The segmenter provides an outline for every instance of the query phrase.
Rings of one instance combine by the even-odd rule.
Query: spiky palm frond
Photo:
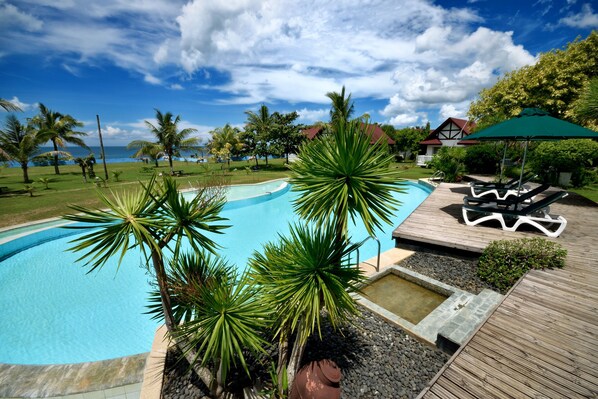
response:
[[[236,273],[232,272],[212,286],[203,286],[199,288],[199,294],[196,298],[197,302],[197,317],[193,320],[182,325],[176,332],[175,336],[182,337],[181,341],[187,343],[184,350],[188,351],[198,347],[197,356],[203,353],[201,361],[203,366],[215,360],[220,362],[216,366],[220,372],[220,385],[226,380],[226,376],[232,365],[240,364],[249,375],[245,354],[245,350],[255,353],[265,353],[264,347],[269,344],[261,337],[260,333],[266,326],[266,321],[269,317],[269,308],[260,302],[254,286],[250,284],[245,274],[238,281]]]
[[[276,329],[278,334],[284,334],[286,329],[297,332],[297,336],[306,339],[317,329],[320,334],[321,318],[321,310],[325,308],[332,325],[337,326],[351,316],[358,313],[356,305],[349,292],[357,290],[357,284],[362,281],[361,271],[340,260],[347,259],[348,254],[357,248],[357,244],[347,245],[337,240],[334,226],[328,224],[320,227],[300,225],[291,226],[289,236],[279,236],[279,241],[266,244],[262,253],[255,251],[249,262],[251,277],[264,297],[263,302],[272,305],[276,310]]]
[[[589,121],[595,123],[593,124],[598,124],[598,77],[594,77],[588,84],[588,85],[581,95],[576,108],[576,112],[579,119],[585,122]]]
[[[177,324],[193,320],[202,306],[201,299],[201,290],[204,286],[208,289],[222,283],[221,280],[230,277],[231,269],[224,260],[212,256],[204,251],[191,253],[186,253],[171,262],[167,271],[169,287],[174,318]],[[150,301],[148,313],[153,315],[153,319],[164,319],[159,287],[155,287],[154,291],[150,293]]]
[[[8,100],[0,98],[0,107],[9,112],[13,111],[17,111],[21,112],[22,110],[19,106],[12,102]]]
[[[293,174],[291,181],[293,189],[301,194],[294,202],[294,209],[302,217],[320,224],[325,224],[333,217],[339,227],[346,234],[349,216],[353,221],[359,214],[369,235],[374,234],[374,228],[382,228],[382,223],[390,223],[390,217],[400,203],[391,193],[403,191],[403,182],[397,170],[390,168],[394,158],[387,150],[384,144],[380,142],[370,145],[370,134],[362,129],[362,124],[356,120],[345,124],[340,124],[332,131],[332,135],[315,139],[301,147],[297,160],[290,167]]]

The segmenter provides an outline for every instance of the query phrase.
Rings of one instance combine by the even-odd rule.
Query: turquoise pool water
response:
[[[64,251],[73,236],[60,236],[72,231],[53,227],[11,240],[0,245],[0,289],[0,363],[29,364],[53,364],[95,361],[147,352],[150,348],[157,323],[144,314],[146,310],[149,277],[138,252],[129,251],[117,273],[115,260],[101,270],[90,274],[76,261],[78,255]],[[274,240],[278,234],[288,232],[288,223],[295,220],[291,203],[296,194],[280,181],[251,187],[239,186],[232,188],[228,195],[231,200],[225,207],[223,214],[233,226],[214,238],[222,247],[221,254],[239,268],[244,269],[247,259],[266,242]],[[391,232],[430,194],[425,188],[416,184],[409,184],[405,193],[397,196],[404,203],[393,219],[393,223],[377,234],[382,244],[382,251],[394,247]],[[371,240],[361,250],[361,260],[376,256],[377,245]],[[355,242],[367,237],[364,227],[354,225],[350,232]],[[231,199],[252,197],[257,192],[260,196],[236,201]]]

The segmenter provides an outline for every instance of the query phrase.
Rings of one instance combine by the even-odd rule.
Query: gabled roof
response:
[[[449,117],[438,127],[434,130],[430,132],[428,136],[419,144],[424,145],[442,145],[442,140],[439,139],[439,135],[446,126],[452,123],[458,127],[462,131],[464,135],[469,135],[475,126],[475,122],[470,121],[463,119]],[[460,144],[466,145],[470,144],[476,144],[476,141],[467,140],[463,140],[457,143]]]
[[[389,145],[395,144],[395,141],[386,134],[381,128],[381,127],[375,124],[371,124],[367,125],[362,122],[360,126],[362,131],[366,131],[371,137],[370,144],[374,144],[381,139]],[[313,126],[303,130],[302,133],[306,135],[307,138],[311,140],[315,138],[315,137],[323,131],[323,127],[319,126]]]

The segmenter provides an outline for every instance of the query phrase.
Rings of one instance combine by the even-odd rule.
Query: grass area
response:
[[[62,215],[71,212],[68,204],[76,204],[91,207],[102,207],[95,190],[111,190],[116,191],[136,188],[139,181],[146,181],[155,173],[169,174],[168,163],[161,161],[158,168],[140,163],[107,164],[109,178],[106,189],[99,180],[84,182],[80,167],[73,165],[60,166],[61,175],[55,175],[53,166],[29,167],[29,177],[34,183],[33,197],[26,191],[21,168],[3,168],[0,172],[0,187],[3,187],[0,196],[1,211],[0,227],[4,227]],[[259,170],[253,171],[254,162],[241,161],[231,162],[230,167],[226,164],[199,164],[191,162],[174,161],[174,171],[181,170],[185,173],[181,176],[175,177],[182,188],[197,186],[215,174],[223,175],[230,184],[249,184],[291,176],[282,159],[269,160],[268,168],[261,160]],[[404,179],[415,179],[429,177],[433,170],[415,166],[414,163],[397,163],[394,167],[401,168]],[[101,177],[105,176],[102,163],[95,165],[96,174]],[[112,171],[122,171],[117,182],[113,175]],[[44,178],[49,179],[48,190],[40,180]]]
[[[583,196],[589,199],[598,204],[598,183],[595,183],[588,186],[581,188],[575,188],[569,189],[569,191],[574,192]]]

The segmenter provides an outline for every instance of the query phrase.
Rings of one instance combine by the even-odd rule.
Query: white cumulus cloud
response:
[[[590,4],[583,4],[580,12],[576,14],[572,14],[559,20],[560,23],[571,27],[578,28],[598,28],[598,14],[594,12]]]

